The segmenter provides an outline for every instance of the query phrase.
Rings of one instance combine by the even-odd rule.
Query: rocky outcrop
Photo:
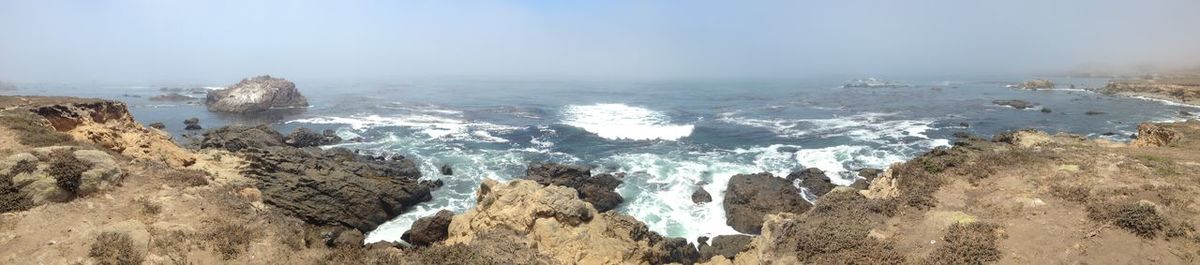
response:
[[[821,170],[817,168],[807,168],[807,169],[790,173],[786,178],[789,182],[794,183],[798,180],[800,187],[804,187],[806,189],[812,194],[816,196],[823,195],[838,186],[832,183],[830,178]]]
[[[812,206],[802,198],[801,191],[785,179],[776,177],[768,173],[760,173],[756,174],[739,174],[730,178],[724,199],[724,206],[728,224],[741,233],[758,234],[761,230],[763,217],[769,214],[785,212],[796,213],[803,213]]]
[[[590,203],[601,212],[605,212],[615,208],[623,202],[623,198],[613,190],[623,182],[618,177],[610,174],[591,175],[590,168],[582,166],[547,163],[530,165],[525,178],[544,185],[555,185],[573,188],[577,191],[580,198]]]
[[[447,164],[443,164],[439,169],[439,172],[443,175],[453,175],[454,173],[452,168]]]
[[[199,125],[200,121],[198,118],[193,117],[191,118],[185,119],[183,122],[185,126],[184,130],[203,130],[202,126]]]
[[[82,197],[113,188],[123,179],[124,173],[111,155],[99,150],[75,150],[75,147],[62,146],[36,148],[31,153],[20,153],[12,155],[0,161],[0,176],[3,180],[0,187],[12,189],[8,191],[20,192],[21,197],[29,200],[30,205],[39,205],[51,202],[65,202],[77,197]],[[69,157],[57,157],[55,152],[62,152]],[[74,166],[68,167],[61,163],[67,163]],[[71,161],[61,161],[66,159]]]
[[[434,243],[439,242],[447,238],[449,225],[454,215],[453,211],[441,210],[434,215],[420,218],[414,222],[409,230],[403,233],[401,239],[411,244],[419,246],[427,246]]]
[[[742,251],[754,238],[754,237],[747,235],[720,235],[712,239],[711,243],[701,242],[699,247],[700,261],[706,261],[715,256],[722,256],[728,259],[734,259],[736,255]]]
[[[256,180],[264,201],[313,224],[324,225],[345,225],[366,232],[404,212],[411,206],[431,199],[431,190],[441,185],[440,181],[419,181],[420,173],[414,162],[401,156],[385,157],[374,157],[359,155],[342,148],[324,150],[316,148],[297,148],[287,145],[279,133],[266,127],[230,126],[205,133],[201,148],[218,148],[236,152],[244,156],[249,163],[243,172],[246,176]]]
[[[284,138],[284,142],[289,145],[296,147],[307,147],[328,145],[340,143],[343,140],[332,130],[325,130],[321,133],[316,133],[311,131],[306,128],[301,127],[296,129],[295,131]]]
[[[113,101],[76,99],[69,102],[36,106],[32,107],[31,111],[45,118],[54,129],[72,136],[76,140],[94,143],[102,147],[135,159],[164,162],[173,166],[185,166],[193,164],[196,159],[194,155],[176,145],[166,133],[146,128],[137,123],[129,113],[125,104]]]
[[[1119,94],[1145,96],[1190,104],[1195,104],[1200,103],[1200,83],[1196,82],[1197,78],[1194,76],[1183,76],[1179,77],[1169,77],[1151,80],[1115,80],[1108,83],[1102,90],[1108,94]]]
[[[210,111],[238,113],[249,113],[281,108],[300,108],[309,106],[307,100],[295,87],[295,83],[281,78],[276,78],[266,75],[246,79],[225,89],[209,91],[207,95],[205,103]]]
[[[712,198],[710,194],[701,186],[697,186],[696,189],[691,196],[692,201],[697,204],[704,203],[712,202]]]
[[[477,191],[477,204],[475,208],[453,218],[449,228],[449,237],[442,244],[450,246],[455,244],[474,245],[478,242],[504,242],[515,243],[521,247],[509,251],[520,253],[522,248],[530,248],[539,255],[547,257],[560,264],[660,264],[674,262],[687,264],[698,256],[695,249],[688,250],[689,244],[678,239],[665,239],[649,230],[644,224],[629,216],[611,212],[600,213],[590,204],[578,198],[578,193],[570,188],[558,185],[545,186],[529,180],[518,180],[502,183],[492,180],[485,180]]]
[[[1038,79],[1036,80],[1032,80],[1026,81],[1016,85],[1010,85],[1018,88],[1035,90],[1040,89],[1050,89],[1055,88],[1055,84],[1052,81],[1043,79]]]
[[[1131,145],[1137,147],[1158,147],[1170,145],[1173,142],[1178,141],[1181,137],[1179,133],[1175,131],[1153,123],[1142,123],[1138,125],[1138,131],[1136,139],[1132,141]]]
[[[1021,100],[995,100],[991,103],[998,105],[1011,107],[1017,109],[1023,110],[1034,106],[1034,104],[1027,101]]]

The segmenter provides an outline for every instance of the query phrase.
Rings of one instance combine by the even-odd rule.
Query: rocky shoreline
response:
[[[73,98],[0,96],[0,175],[1,245],[7,246],[0,263],[91,264],[281,263],[318,264],[886,264],[1083,263],[1145,263],[1186,264],[1200,261],[1200,198],[1200,140],[1200,121],[1140,125],[1138,138],[1129,144],[1025,130],[985,139],[964,135],[950,148],[937,149],[879,172],[864,172],[870,180],[847,187],[834,186],[820,170],[810,169],[783,176],[750,172],[732,177],[724,193],[695,192],[696,203],[704,203],[704,196],[723,196],[728,224],[744,234],[692,239],[663,237],[630,216],[612,210],[626,200],[613,190],[622,184],[622,174],[593,174],[582,165],[531,164],[524,179],[505,182],[487,180],[476,191],[476,207],[458,215],[447,211],[418,220],[404,237],[412,246],[388,243],[362,244],[364,233],[429,198],[441,182],[424,180],[412,161],[398,154],[370,155],[343,149],[313,147],[338,142],[329,134],[301,130],[286,136],[265,126],[228,126],[207,131],[194,150],[180,147],[163,131],[137,124],[121,102]]]

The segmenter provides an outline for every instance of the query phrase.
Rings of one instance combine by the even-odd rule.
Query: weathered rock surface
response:
[[[753,239],[754,237],[747,235],[721,235],[713,238],[710,243],[702,243],[699,248],[700,257],[699,261],[706,261],[715,256],[722,256],[729,259],[734,259],[736,255],[742,251]]]
[[[158,161],[174,166],[187,166],[195,163],[196,159],[194,155],[175,144],[168,135],[161,131],[148,129],[135,122],[124,103],[101,100],[83,100],[77,99],[70,103],[44,105],[33,107],[30,110],[46,119],[55,130],[70,135],[76,140],[94,143],[102,147],[135,159]]]
[[[430,191],[440,185],[439,181],[418,181],[421,175],[414,162],[403,157],[372,157],[359,155],[342,148],[323,150],[316,148],[297,148],[286,145],[279,133],[266,127],[231,126],[207,132],[201,144],[201,148],[218,148],[238,152],[250,162],[243,172],[246,176],[258,181],[258,188],[262,193],[263,201],[293,214],[310,223],[322,225],[345,225],[366,232],[404,212],[412,205],[431,199]]]
[[[72,147],[62,146],[36,148],[30,153],[20,153],[12,155],[0,161],[0,175],[4,180],[0,187],[11,187],[14,191],[18,192],[33,205],[39,205],[51,202],[65,202],[77,197],[87,196],[102,191],[112,189],[123,179],[124,173],[111,155],[99,150],[76,150]],[[51,153],[59,149],[64,149],[76,158],[73,162],[81,164],[78,186],[75,190],[67,190],[57,184],[57,180],[51,170]]]
[[[789,182],[794,183],[799,180],[799,186],[806,188],[811,193],[816,196],[823,195],[838,186],[832,183],[830,178],[821,170],[817,168],[808,168],[803,170],[790,173],[786,178]]]
[[[995,100],[991,103],[998,105],[1004,106],[1008,106],[1017,109],[1021,109],[1021,110],[1029,108],[1035,105],[1027,101],[1021,100]]]
[[[446,239],[448,235],[448,229],[454,213],[447,210],[441,210],[434,215],[420,218],[414,222],[409,230],[403,233],[402,240],[414,245],[421,246],[426,246]]]
[[[307,147],[328,145],[340,143],[343,140],[332,130],[326,130],[321,133],[312,132],[306,128],[300,127],[286,137],[284,138],[284,142],[289,145],[296,147]]]
[[[802,198],[801,191],[785,179],[776,177],[768,173],[759,173],[757,174],[741,174],[733,176],[730,180],[724,198],[724,206],[727,218],[727,224],[740,232],[750,234],[758,234],[761,230],[763,217],[769,214],[785,212],[796,213],[803,213],[812,206]]]
[[[555,185],[573,188],[578,191],[579,198],[590,203],[601,212],[605,212],[615,208],[623,202],[623,198],[613,190],[623,182],[618,177],[610,174],[591,175],[590,168],[582,166],[546,163],[531,165],[527,170],[526,178],[544,185]]]
[[[1155,147],[1166,146],[1180,139],[1180,133],[1153,123],[1142,123],[1138,125],[1137,138],[1132,141],[1131,145],[1138,147]]]
[[[698,204],[703,203],[712,202],[712,198],[710,194],[701,186],[697,186],[696,189],[691,196],[693,202]]]
[[[475,208],[453,218],[449,228],[449,237],[441,244],[448,245],[460,244],[475,245],[479,242],[516,242],[519,246],[510,252],[520,252],[525,248],[529,248],[540,256],[549,257],[552,262],[563,264],[660,264],[674,262],[684,263],[697,257],[693,246],[677,239],[666,240],[649,230],[644,224],[629,216],[611,212],[600,213],[590,204],[578,198],[578,193],[568,187],[557,185],[545,186],[529,180],[519,180],[503,183],[492,180],[484,180],[477,192],[477,204]]]
[[[308,106],[307,99],[295,88],[295,84],[290,81],[280,78],[276,78],[266,75],[246,79],[225,89],[209,91],[205,102],[210,111],[238,113],[247,113],[258,112],[278,108],[299,108]]]

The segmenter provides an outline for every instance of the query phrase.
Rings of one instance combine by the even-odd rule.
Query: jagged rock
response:
[[[246,79],[225,89],[209,91],[205,103],[210,111],[240,113],[258,112],[276,108],[299,108],[308,106],[307,99],[295,88],[295,84],[285,79],[264,75]]]
[[[434,243],[439,242],[447,238],[448,234],[448,228],[455,213],[447,210],[441,210],[434,215],[420,218],[414,222],[409,230],[403,233],[401,239],[411,244],[419,246],[427,246]]]
[[[202,128],[199,124],[199,121],[200,122],[198,118],[193,117],[182,121],[185,125],[185,130],[202,130]]]
[[[715,256],[722,256],[729,259],[734,259],[736,255],[742,251],[754,238],[754,237],[747,235],[719,235],[712,239],[711,245],[702,243],[699,249],[700,257],[699,261],[706,261]]]
[[[320,225],[344,225],[364,231],[368,231],[406,211],[408,207],[431,199],[430,191],[440,186],[441,181],[420,181],[420,172],[413,161],[400,156],[390,157],[374,157],[359,155],[342,148],[324,150],[317,148],[298,148],[286,145],[281,134],[265,126],[228,126],[205,133],[200,147],[223,149],[241,153],[249,163],[242,173],[258,182],[257,187],[262,193],[263,201],[293,214],[310,223]]]
[[[262,149],[268,147],[286,146],[283,135],[265,125],[253,126],[236,125],[234,126],[228,126],[209,131],[203,134],[203,138],[200,147],[207,149],[223,149],[234,152],[238,152],[244,149]]]
[[[1141,147],[1156,147],[1167,146],[1173,142],[1178,141],[1181,137],[1179,133],[1171,129],[1165,128],[1160,125],[1152,123],[1142,123],[1138,125],[1138,132],[1136,137],[1131,144],[1132,146]]]
[[[665,238],[653,245],[649,254],[647,261],[651,264],[659,264],[678,263],[686,265],[694,264],[698,261],[700,254],[694,244],[690,243],[685,238]]]
[[[439,170],[442,175],[453,175],[453,169],[447,164],[443,164],[439,169]]]
[[[711,202],[712,198],[710,194],[701,186],[697,186],[691,197],[693,202],[698,204],[703,203]]]
[[[477,192],[477,203],[475,208],[454,217],[449,228],[449,236],[441,245],[486,245],[480,242],[509,242],[530,248],[560,264],[649,264],[653,262],[684,262],[679,260],[668,260],[673,257],[686,257],[686,241],[683,248],[671,248],[679,243],[660,243],[662,237],[650,231],[646,225],[629,216],[612,212],[600,213],[588,203],[579,199],[577,193],[569,188],[557,185],[543,185],[529,180],[518,180],[502,183],[490,179],[483,182]],[[662,254],[682,253],[682,255],[664,255]]]
[[[302,127],[295,130],[295,131],[284,138],[284,143],[296,147],[306,147],[328,145],[340,143],[342,140],[333,130],[326,130],[319,134]]]
[[[168,93],[148,98],[153,101],[186,101],[194,99],[191,97],[174,92]]]
[[[1029,108],[1035,105],[1027,101],[1021,100],[995,100],[991,103],[998,105],[1004,106],[1008,106],[1017,109],[1021,109],[1021,110]]]
[[[573,188],[578,191],[578,196],[585,201],[593,204],[595,208],[601,212],[605,212],[615,208],[623,202],[623,198],[613,190],[623,182],[618,177],[610,174],[602,174],[591,177],[590,168],[582,166],[546,163],[528,166],[526,179],[545,185],[556,185]]]
[[[832,183],[830,178],[825,175],[823,171],[817,168],[808,168],[803,170],[790,173],[786,178],[790,182],[795,183],[798,179],[801,187],[807,188],[809,192],[816,196],[821,196],[838,186]]]
[[[759,173],[757,174],[741,174],[731,177],[726,191],[723,205],[727,216],[727,224],[740,232],[750,234],[757,234],[761,231],[762,221],[765,215],[782,212],[803,213],[812,206],[801,197],[801,191],[785,179],[776,177],[768,173]]]
[[[30,110],[45,119],[55,130],[70,135],[77,141],[92,143],[134,159],[164,162],[172,166],[188,166],[196,162],[195,155],[181,148],[165,134],[145,128],[134,120],[124,103],[102,100],[74,99],[74,102],[32,106]],[[45,100],[48,98],[26,97],[32,101]]]

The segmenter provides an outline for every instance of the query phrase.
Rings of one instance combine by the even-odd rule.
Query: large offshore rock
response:
[[[307,100],[295,87],[294,83],[285,79],[272,77],[268,75],[264,75],[246,79],[225,89],[209,91],[205,102],[210,111],[238,113],[249,113],[281,108],[300,108],[309,106]]]

